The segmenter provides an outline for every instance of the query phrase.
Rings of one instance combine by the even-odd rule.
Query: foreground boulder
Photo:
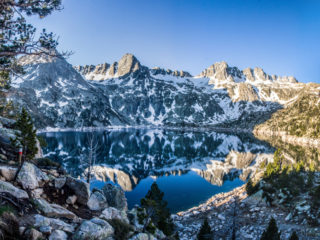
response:
[[[106,197],[99,191],[96,191],[92,193],[88,202],[87,205],[90,210],[97,211],[101,210],[107,207],[108,207],[108,205]]]
[[[110,183],[108,183],[101,189],[103,193],[103,194],[105,197],[109,206],[116,208],[120,210],[128,210],[127,203],[127,199],[126,199],[124,191],[121,188]]]
[[[58,218],[62,217],[70,219],[75,219],[76,217],[76,215],[75,214],[59,205],[55,204],[51,204],[46,201],[47,200],[42,199],[38,198],[40,199],[35,199],[33,200],[36,207],[39,210],[46,216],[50,217],[54,217]]]
[[[73,239],[76,240],[84,240],[91,239],[100,240],[105,239],[113,235],[114,231],[114,230],[111,225],[107,222],[101,219],[97,218],[92,218],[94,219],[83,221],[76,233],[73,235]]]
[[[24,199],[29,198],[28,194],[24,191],[18,188],[7,182],[5,182],[0,180],[0,193],[7,193],[13,196],[18,199]]]
[[[63,221],[58,219],[45,217],[41,215],[37,214],[33,216],[32,221],[32,225],[36,227],[50,226],[52,229],[56,230],[60,230],[71,233],[75,231],[75,227],[73,225],[66,223]]]
[[[82,181],[78,179],[76,179],[72,177],[67,177],[65,184],[66,185],[71,189],[73,190],[77,198],[77,202],[83,205],[86,205],[90,197],[90,191],[89,184]]]
[[[115,208],[111,207],[109,207],[105,209],[100,216],[100,218],[107,220],[118,219],[123,221],[124,222],[129,223],[126,212],[123,210],[119,210]]]
[[[50,236],[49,235],[49,240],[67,240],[68,237],[66,233],[60,230],[55,230],[55,232],[54,230]]]
[[[25,161],[22,166],[17,176],[17,182],[21,185],[23,189],[28,190],[32,190],[38,188],[42,183],[47,181],[49,180],[48,176],[33,164]]]
[[[153,235],[145,233],[140,233],[136,235],[129,239],[130,240],[157,240]]]

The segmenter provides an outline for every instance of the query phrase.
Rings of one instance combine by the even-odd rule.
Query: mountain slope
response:
[[[14,102],[27,106],[35,119],[37,127],[43,128],[48,127],[73,127],[119,125],[150,125],[212,127],[238,127],[250,129],[268,119],[270,115],[295,100],[297,95],[306,90],[303,83],[299,83],[292,77],[280,77],[267,75],[261,68],[240,70],[235,67],[230,67],[224,62],[214,64],[197,76],[193,77],[187,71],[167,70],[143,66],[133,54],[126,54],[119,61],[112,64],[105,63],[95,66],[81,66],[73,67],[63,59],[56,59],[45,57],[25,57],[19,60],[25,68],[26,74],[21,78],[14,78],[10,97]]]
[[[96,88],[83,79],[79,73],[74,70],[72,66],[63,59],[46,56],[27,56],[20,59],[19,62],[24,67],[26,74],[21,77],[15,77],[12,81],[12,87],[8,99],[15,103],[26,107],[31,113],[38,128],[51,127],[70,127],[93,126],[116,124],[124,122],[121,117],[111,109],[108,97],[102,94],[100,89]]]
[[[277,132],[282,132],[288,135],[299,137],[314,138],[320,138],[320,84],[307,84],[304,91],[298,95],[296,101],[289,105],[284,109],[277,112],[273,114],[271,118],[262,124],[255,127],[256,132],[270,131]]]

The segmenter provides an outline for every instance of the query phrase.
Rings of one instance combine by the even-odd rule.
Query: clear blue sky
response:
[[[69,59],[70,63],[75,65],[94,64],[117,61],[127,52],[135,54],[142,64],[151,67],[158,66],[172,69],[185,70],[195,75],[215,62],[225,60],[232,66],[242,68],[260,66],[269,74],[286,75],[292,75],[302,82],[320,82],[320,0],[187,0],[63,0],[64,10],[56,12],[44,19],[33,18],[29,20],[40,29],[45,28],[56,33],[60,38],[59,50],[71,50],[75,52]]]

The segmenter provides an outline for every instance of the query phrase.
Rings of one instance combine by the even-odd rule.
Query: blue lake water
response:
[[[244,184],[249,173],[250,167],[255,162],[254,158],[260,154],[271,154],[275,151],[268,143],[260,141],[248,135],[241,135],[213,132],[199,132],[158,129],[132,129],[108,130],[102,130],[90,132],[50,132],[40,134],[46,139],[48,146],[44,151],[46,156],[61,163],[72,176],[84,178],[88,165],[87,161],[89,141],[92,138],[98,147],[95,155],[95,163],[92,174],[91,188],[100,188],[108,181],[112,181],[121,186],[126,192],[129,208],[139,203],[141,198],[145,196],[151,185],[155,181],[163,192],[171,212],[182,211],[202,203],[215,194],[229,191]]]

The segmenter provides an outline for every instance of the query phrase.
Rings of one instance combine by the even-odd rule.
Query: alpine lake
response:
[[[90,188],[101,188],[106,182],[111,181],[118,185],[125,191],[129,209],[140,203],[140,199],[145,196],[153,182],[157,182],[158,186],[164,193],[164,198],[168,203],[169,210],[173,213],[185,210],[205,202],[211,197],[216,194],[229,191],[244,184],[250,173],[255,167],[257,159],[272,157],[275,149],[266,142],[258,140],[249,134],[237,134],[209,131],[179,130],[152,128],[124,128],[120,129],[104,129],[85,131],[46,132],[38,134],[45,138],[48,145],[44,150],[44,155],[52,160],[59,162],[73,177],[86,179],[90,159],[93,164]],[[91,159],[89,152],[93,153]]]

